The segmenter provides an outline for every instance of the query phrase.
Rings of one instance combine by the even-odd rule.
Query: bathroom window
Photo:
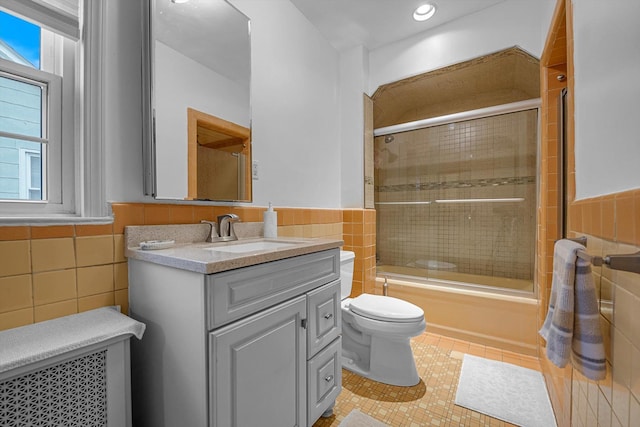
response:
[[[73,208],[71,196],[65,200],[63,192],[64,173],[73,173],[73,154],[74,142],[72,138],[62,139],[63,133],[73,136],[74,115],[61,113],[74,110],[73,102],[75,86],[73,68],[68,67],[75,64],[75,42],[64,36],[48,30],[13,13],[0,11],[0,105],[3,112],[0,119],[0,199],[18,206],[23,211],[37,210],[52,213],[70,212]]]
[[[85,104],[86,95],[98,87],[94,76],[99,75],[91,58],[83,58],[83,52],[94,54],[92,47],[99,44],[99,37],[86,41],[94,34],[87,28],[82,32],[86,39],[80,39],[80,12],[82,3],[91,22],[102,22],[94,19],[91,10],[99,16],[101,6],[92,5],[90,0],[0,0],[0,221],[4,222],[45,219],[63,220],[80,216],[103,216],[104,201],[95,202],[96,197],[83,197],[84,194],[103,194],[93,189],[101,186],[102,164],[86,153],[96,153],[100,142],[86,136],[91,124],[86,118],[92,105]],[[97,209],[93,209],[85,199],[91,199]],[[93,166],[90,172],[86,166]]]
[[[54,192],[61,187],[58,174],[47,175],[47,165],[51,162],[60,162],[61,126],[59,113],[50,111],[52,106],[61,105],[60,77],[17,64],[9,63],[5,60],[0,60],[0,102],[3,112],[0,118],[0,161],[2,173],[0,173],[0,198],[6,200],[22,201],[26,200],[35,201],[60,200],[60,196]],[[53,189],[49,196],[45,190],[48,185]],[[38,192],[26,189],[39,188]]]

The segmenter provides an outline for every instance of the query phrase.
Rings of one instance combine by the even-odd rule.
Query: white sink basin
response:
[[[243,253],[264,251],[280,249],[296,245],[296,243],[288,242],[262,241],[250,242],[246,243],[230,244],[226,246],[220,246],[204,248],[206,250],[231,253]]]

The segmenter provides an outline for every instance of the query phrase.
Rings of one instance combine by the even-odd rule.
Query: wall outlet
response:
[[[258,180],[258,162],[257,160],[253,160],[252,163],[252,179],[254,180]]]

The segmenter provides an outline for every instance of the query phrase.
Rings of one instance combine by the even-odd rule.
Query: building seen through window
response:
[[[43,191],[45,175],[43,171],[46,162],[46,154],[49,138],[47,125],[48,89],[48,79],[38,79],[41,61],[41,49],[42,31],[40,27],[10,14],[0,11],[0,88],[0,199],[11,200],[42,200],[47,198]],[[28,68],[37,71],[29,73]]]

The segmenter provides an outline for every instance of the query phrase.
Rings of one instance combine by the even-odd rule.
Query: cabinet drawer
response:
[[[307,366],[308,398],[307,406],[308,414],[308,418],[307,422],[310,427],[326,410],[332,406],[341,390],[341,381],[342,377],[341,362],[341,338],[340,336],[309,361]]]
[[[213,274],[206,276],[205,289],[207,301],[207,325],[210,330],[307,292],[312,289],[338,279],[340,274],[339,248],[313,253],[257,265],[250,267]]]
[[[307,309],[308,317],[307,340],[307,356],[309,360],[321,349],[331,342],[341,334],[340,279],[314,290],[307,294]]]

